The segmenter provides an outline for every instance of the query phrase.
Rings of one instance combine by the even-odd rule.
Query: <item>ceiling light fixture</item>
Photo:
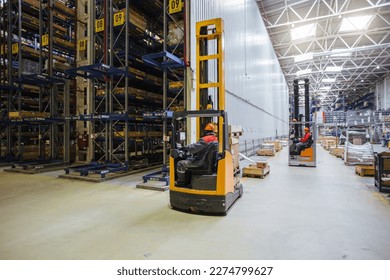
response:
[[[300,70],[296,72],[296,76],[297,74],[298,76],[308,74],[312,72],[312,69],[306,69],[304,70]]]
[[[343,68],[341,67],[335,67],[329,66],[327,67],[326,67],[325,71],[328,72],[338,72],[342,71]]]
[[[334,57],[343,57],[350,56],[351,54],[351,52],[347,49],[335,49],[333,50],[332,51],[332,52],[331,56]]]
[[[334,78],[325,78],[321,80],[323,81],[321,82],[326,83],[333,83],[337,80]]]

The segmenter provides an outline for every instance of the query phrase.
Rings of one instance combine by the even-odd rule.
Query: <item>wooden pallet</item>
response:
[[[263,168],[258,168],[255,166],[251,166],[243,168],[243,172],[242,176],[244,177],[259,178],[264,179],[264,177],[270,173],[270,168],[268,165],[266,168],[262,169]]]
[[[374,176],[375,172],[374,166],[372,165],[356,165],[355,168],[355,173],[362,177],[367,176]]]
[[[255,153],[257,153],[257,155],[262,156],[275,156],[275,152],[272,150],[259,150]]]

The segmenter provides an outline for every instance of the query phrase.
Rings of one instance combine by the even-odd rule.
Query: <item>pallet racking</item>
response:
[[[2,110],[2,131],[7,131],[3,134],[2,141],[3,145],[2,156],[21,161],[32,160],[36,162],[45,162],[56,161],[70,162],[70,139],[71,127],[65,116],[70,115],[73,96],[73,86],[65,80],[65,70],[74,66],[75,42],[74,26],[75,20],[75,12],[74,1],[66,0],[8,0],[1,3],[0,11],[2,16],[1,27],[1,44],[2,48],[1,59],[1,76],[2,84],[1,88]]]
[[[76,6],[82,6],[86,9],[77,9],[77,67],[67,70],[68,77],[76,77],[77,83],[76,116],[70,119],[75,120],[79,143],[76,157],[77,161],[89,164],[96,162],[107,164],[120,163],[124,170],[166,163],[166,142],[162,140],[168,135],[168,120],[166,112],[170,109],[183,107],[184,93],[184,30],[181,25],[182,36],[173,36],[177,41],[168,43],[170,22],[177,22],[184,19],[184,12],[168,15],[167,0],[130,1],[116,0],[92,1],[78,0]],[[172,89],[167,88],[171,81]]]

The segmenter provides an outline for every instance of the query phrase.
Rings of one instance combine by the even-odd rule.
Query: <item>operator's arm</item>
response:
[[[191,144],[190,145],[186,147],[186,150],[190,152],[191,154],[195,154],[198,153],[204,149],[206,149],[208,147],[208,143],[205,142],[203,138],[201,138],[198,142]]]
[[[300,139],[300,142],[304,143],[308,141],[311,135],[310,133],[306,133],[304,137]]]

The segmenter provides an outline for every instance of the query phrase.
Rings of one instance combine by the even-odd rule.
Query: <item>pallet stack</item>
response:
[[[374,176],[375,174],[375,172],[374,165],[356,165],[355,168],[355,173],[362,177],[367,176]]]
[[[344,156],[345,151],[344,147],[331,147],[329,150],[329,152],[330,154],[340,158],[343,158]]]
[[[282,142],[278,140],[274,141],[264,141],[265,144],[273,144],[275,148],[275,152],[278,152],[282,150]]]
[[[256,162],[256,164],[252,164],[247,167],[243,168],[243,177],[248,177],[259,178],[263,179],[266,175],[270,173],[270,167],[267,162]]]
[[[260,156],[275,156],[275,145],[270,143],[265,143],[261,145],[259,150],[257,150],[256,154]]]
[[[319,141],[322,147],[323,146],[325,149],[326,147],[326,141],[333,140],[335,143],[336,141],[336,137],[332,136],[321,136],[323,137],[319,137]]]

